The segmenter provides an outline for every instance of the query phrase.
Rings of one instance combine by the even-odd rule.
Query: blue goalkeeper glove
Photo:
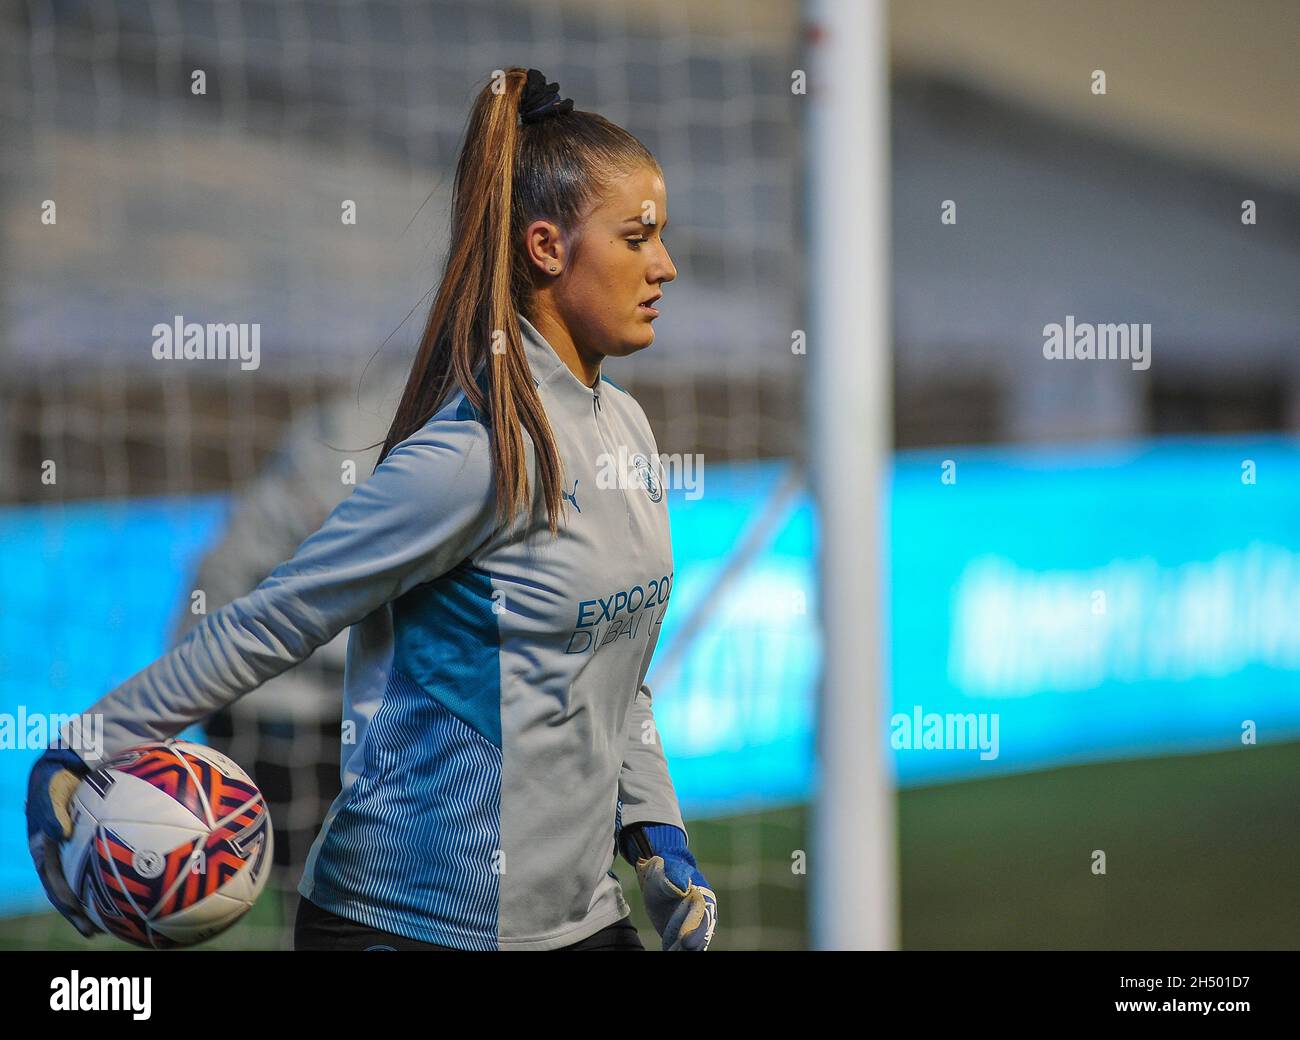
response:
[[[620,847],[626,860],[635,867],[647,914],[662,939],[662,948],[666,951],[688,950],[704,951],[710,943],[717,923],[717,899],[688,848],[686,833],[674,825],[652,823],[637,823],[623,827],[620,834]]]
[[[56,909],[86,938],[100,931],[90,919],[66,880],[61,865],[60,844],[73,834],[69,804],[82,778],[92,770],[69,748],[50,748],[38,759],[30,773],[26,806],[29,849],[47,896]]]

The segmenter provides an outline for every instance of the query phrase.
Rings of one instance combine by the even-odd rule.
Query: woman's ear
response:
[[[531,223],[526,231],[525,245],[530,265],[543,274],[555,275],[562,271],[566,261],[566,251],[563,236],[558,227],[552,221],[536,220]]]

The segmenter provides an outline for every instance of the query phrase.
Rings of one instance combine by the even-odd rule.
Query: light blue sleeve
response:
[[[651,688],[642,681],[630,708],[626,728],[623,763],[620,772],[618,790],[620,827],[640,822],[654,822],[673,825],[686,830],[670,775],[667,759],[653,713]],[[643,433],[649,442],[654,457],[658,457],[658,446],[653,431],[639,403],[629,396],[628,400],[635,407]]]
[[[674,825],[685,830],[659,733],[654,720],[650,687],[643,682],[634,699],[628,718],[624,756],[619,779],[620,822],[623,827],[638,822],[654,822]]]
[[[322,526],[253,590],[227,604],[189,631],[172,650],[109,692],[88,710],[103,715],[103,753],[107,756],[137,743],[171,737],[303,660],[345,628],[414,587],[440,576],[487,542],[496,527],[488,433],[477,420],[435,419],[395,448],[373,474],[331,512]]]

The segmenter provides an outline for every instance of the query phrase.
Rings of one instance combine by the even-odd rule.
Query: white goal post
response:
[[[812,943],[818,949],[892,949],[898,946],[897,875],[894,786],[883,733],[888,685],[886,595],[887,483],[891,448],[889,274],[889,57],[886,0],[809,0],[809,119],[807,143],[810,332],[808,354],[811,367],[807,403],[813,480],[819,519],[819,581],[824,642],[823,673],[818,723],[818,787],[813,814],[813,849],[810,863]]]

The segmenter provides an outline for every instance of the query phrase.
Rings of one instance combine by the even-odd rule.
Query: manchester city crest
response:
[[[661,500],[663,493],[662,483],[655,471],[652,464],[645,454],[639,453],[632,458],[633,465],[651,500],[657,502]]]

